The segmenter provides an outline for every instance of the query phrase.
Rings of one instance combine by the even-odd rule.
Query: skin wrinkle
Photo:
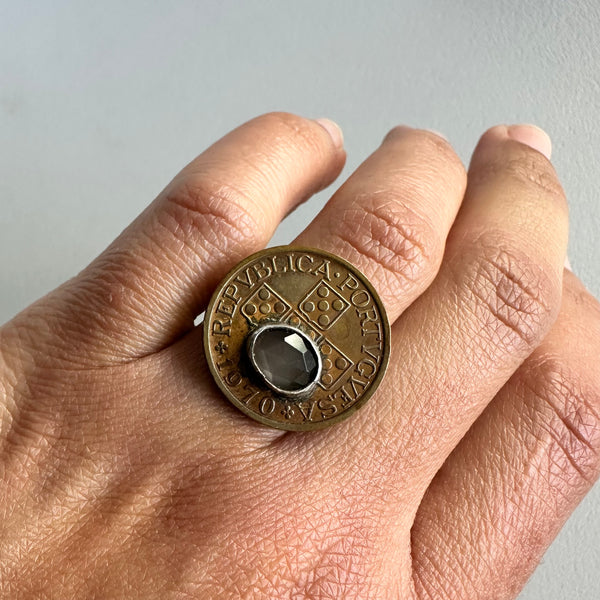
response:
[[[500,331],[509,334],[509,342],[518,346],[523,345],[531,347],[555,319],[558,313],[560,293],[558,287],[546,274],[545,270],[536,266],[525,254],[518,256],[511,250],[499,250],[493,243],[496,233],[489,238],[479,238],[476,243],[479,247],[478,252],[473,254],[476,258],[470,263],[461,265],[463,269],[456,277],[466,283],[466,287],[476,305],[472,312],[477,315],[477,307],[485,307],[481,320],[485,323],[485,314],[489,314],[504,326]],[[496,334],[494,338],[496,344],[504,340]]]
[[[538,392],[534,381],[528,382],[530,391],[547,403],[569,432],[587,449],[595,451],[595,442],[600,435],[600,413],[595,406],[600,405],[600,400],[590,402],[586,397],[593,396],[593,392],[587,393],[583,391],[583,386],[578,384],[576,376],[564,372],[564,368],[558,359],[545,357],[544,361],[537,365],[538,370],[543,368],[545,388],[545,393]],[[589,432],[587,425],[585,417],[589,417],[591,426]],[[558,403],[562,398],[564,402],[562,409]]]
[[[193,242],[185,239],[196,228],[192,225],[184,229],[180,224],[180,220],[168,213],[157,215],[157,222],[160,228],[172,233],[180,248],[175,257],[174,268],[182,270],[190,266],[178,266],[186,248],[197,256],[200,264],[209,264],[210,258],[217,257],[225,258],[229,256],[229,250],[240,257],[245,254],[244,246],[246,242],[256,243],[254,226],[251,222],[247,221],[244,213],[235,213],[230,209],[231,214],[216,208],[208,209],[205,214],[198,212],[196,216],[201,220],[203,225],[208,225],[207,232],[202,239]],[[229,249],[223,247],[223,235],[227,233],[227,241],[233,246]],[[154,243],[160,242],[160,231],[155,238]],[[175,224],[170,226],[169,221]]]
[[[386,304],[393,306],[409,287],[423,279],[431,280],[435,270],[429,253],[424,250],[425,243],[431,245],[434,238],[426,231],[422,235],[414,224],[402,224],[390,220],[381,207],[373,208],[364,207],[345,210],[340,221],[341,225],[335,233],[336,238],[349,247],[360,257],[359,262],[364,263],[366,258],[371,266],[375,264],[377,268],[376,279],[382,283],[379,287],[382,291],[382,298],[387,300]],[[434,248],[431,254],[441,256],[441,252]],[[403,218],[404,223],[410,223],[410,219]]]
[[[376,208],[367,206],[363,209],[366,215],[372,215],[376,221],[383,221],[384,225],[383,231],[390,230],[392,234],[380,236],[386,249],[392,249],[400,239],[402,247],[405,241],[410,245],[409,250],[413,250],[416,257],[420,254],[427,260],[429,256],[424,243],[420,243],[421,239],[429,241],[434,238],[433,231],[433,227],[429,228],[425,228],[425,234],[420,237],[414,234],[415,227],[414,223],[407,225],[407,221],[409,222],[404,214],[402,220],[396,219],[388,212],[391,207],[383,205]],[[408,263],[415,260],[410,251],[406,253]],[[372,233],[379,230],[373,222],[370,231]],[[409,215],[409,210],[405,209]],[[411,235],[407,234],[410,230]]]
[[[568,461],[582,479],[588,484],[592,484],[596,478],[595,473],[592,477],[588,472],[590,462],[597,463],[598,453],[587,441],[584,441],[583,436],[570,424],[566,418],[557,413],[555,408],[552,408],[561,425],[567,432],[567,434],[557,430],[554,423],[549,423],[544,427],[544,431],[556,447]],[[553,459],[559,467],[560,453],[555,460]],[[560,472],[566,472],[566,469],[561,467]],[[550,404],[550,402],[546,397],[544,401]],[[569,437],[577,439],[570,442]],[[588,453],[592,454],[588,457]]]
[[[522,378],[520,382],[526,393],[531,397],[533,406],[537,406],[538,419],[543,425],[544,438],[549,437],[587,484],[591,484],[597,477],[600,460],[600,415],[597,407],[600,403],[593,386],[589,387],[578,382],[576,376],[568,372],[557,357],[542,355]]]
[[[272,219],[268,215],[272,210],[255,201],[247,192],[243,191],[231,184],[208,177],[189,176],[176,184],[172,184],[166,191],[163,197],[167,207],[171,205],[182,210],[183,219],[175,218],[175,221],[182,230],[196,229],[195,224],[197,217],[204,218],[209,215],[219,218],[226,224],[224,229],[239,233],[242,240],[248,232],[254,236],[265,230]]]
[[[481,162],[477,162],[477,167],[469,177],[470,184],[475,185],[488,182],[498,175],[514,180],[518,186],[525,183],[529,189],[536,189],[535,194],[543,203],[547,203],[549,199],[564,199],[564,191],[557,178],[551,163],[542,155],[538,153],[534,154],[520,148],[511,148],[507,147],[505,152],[510,155],[504,158],[501,154],[497,162],[493,160],[485,161],[484,155],[480,155]]]
[[[291,209],[296,208],[298,201],[298,196],[302,191],[293,186],[293,171],[285,169],[285,177],[281,177],[281,170],[288,160],[293,159],[293,151],[283,145],[279,150],[269,149],[269,153],[253,152],[252,156],[242,156],[238,157],[241,166],[245,166],[253,176],[248,178],[248,192],[236,190],[239,194],[244,196],[244,202],[240,204],[240,208],[248,205],[250,214],[255,211],[265,214],[266,210],[272,211],[280,208],[281,204],[272,201],[269,197],[273,195],[269,188],[277,189],[279,185],[278,195],[282,198],[292,198]],[[211,168],[211,164],[206,164],[202,171],[194,173],[214,178],[219,168]],[[321,185],[326,183],[327,179],[322,179],[315,184],[315,189],[309,191],[310,196],[316,190],[320,189]],[[230,188],[231,184],[225,179],[219,179],[221,187]],[[262,203],[256,200],[260,198],[269,198],[269,203]],[[225,178],[229,176],[228,172],[224,174]],[[282,160],[277,161],[279,155]],[[261,168],[256,168],[258,163]],[[269,185],[265,186],[265,180]],[[265,223],[270,222],[266,218]],[[320,150],[315,148],[316,153]]]

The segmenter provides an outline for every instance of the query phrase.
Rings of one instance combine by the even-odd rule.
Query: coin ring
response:
[[[278,246],[256,252],[233,267],[215,289],[204,316],[203,331],[205,354],[209,369],[219,388],[230,402],[244,413],[262,424],[289,431],[302,431],[324,428],[346,419],[364,405],[382,381],[390,358],[390,327],[383,303],[373,286],[360,270],[345,259],[320,249],[296,246]],[[270,324],[281,324],[300,331],[319,349],[321,361],[327,360],[333,366],[322,373],[309,398],[294,399],[281,397],[259,377],[247,358],[246,341],[256,330]]]

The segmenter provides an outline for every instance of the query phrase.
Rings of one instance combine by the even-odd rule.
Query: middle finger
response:
[[[408,305],[426,289],[436,275],[442,259],[446,237],[460,205],[466,185],[466,172],[460,160],[447,141],[432,132],[400,126],[390,131],[379,148],[356,170],[334,195],[315,219],[296,240],[295,244],[323,249],[343,257],[358,267],[376,288],[385,306],[391,324]]]

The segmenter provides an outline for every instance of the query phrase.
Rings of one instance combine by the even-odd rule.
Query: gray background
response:
[[[450,139],[465,162],[482,130],[496,123],[533,122],[545,128],[554,140],[554,161],[571,203],[570,257],[574,270],[598,296],[600,289],[600,205],[597,200],[600,87],[599,11],[594,0],[566,1],[460,0],[241,2],[85,2],[71,1],[0,3],[0,323],[79,270],[117,235],[187,161],[232,127],[253,116],[274,109],[333,118],[343,126],[349,158],[345,176],[378,144],[388,128],[400,123],[438,129]],[[600,489],[598,485],[573,515],[522,594],[521,599],[600,598]],[[301,230],[327,199],[323,193],[294,213],[279,229],[272,243],[285,243]]]

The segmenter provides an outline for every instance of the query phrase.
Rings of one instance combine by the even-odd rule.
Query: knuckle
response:
[[[415,130],[414,135],[414,143],[416,151],[425,158],[429,158],[433,155],[441,156],[444,161],[453,167],[462,174],[465,175],[465,169],[462,162],[454,150],[450,142],[438,135],[430,131],[424,130]]]
[[[545,195],[557,198],[562,198],[564,194],[563,190],[549,161],[537,152],[533,152],[525,151],[525,156],[510,157],[504,165],[504,172],[509,178],[513,179],[521,185],[532,186]]]
[[[525,251],[506,250],[506,236],[488,233],[479,237],[473,249],[467,251],[466,264],[461,261],[459,279],[466,292],[466,306],[477,318],[478,334],[482,329],[492,333],[494,343],[509,347],[519,346],[534,347],[548,330],[558,314],[561,297],[560,283],[543,265],[534,261]]]
[[[600,389],[588,378],[580,372],[575,372],[557,357],[545,357],[525,372],[522,380],[525,388],[529,391],[534,412],[540,417],[531,420],[534,436],[545,445],[544,455],[549,463],[540,465],[559,477],[578,480],[587,483],[594,482],[600,469]]]
[[[378,269],[378,280],[385,282],[383,289],[393,297],[405,291],[419,280],[431,281],[438,269],[442,254],[442,240],[432,224],[409,209],[389,200],[382,202],[380,198],[372,197],[368,199],[359,199],[357,206],[345,209],[333,234],[341,241],[355,262],[366,264],[369,269]]]
[[[211,254],[225,252],[223,241],[227,241],[227,251],[231,250],[231,245],[257,244],[261,232],[265,229],[267,218],[259,204],[254,201],[248,193],[227,183],[209,178],[205,175],[199,176],[190,175],[186,177],[165,194],[165,210],[158,212],[159,222],[174,236],[186,244],[199,238],[194,234],[200,229],[203,233],[202,239],[197,241],[210,245]]]
[[[323,139],[325,139],[321,126],[309,119],[291,113],[283,112],[269,112],[256,118],[255,122],[259,130],[262,131],[277,143],[286,146],[292,145],[298,147],[300,147],[304,150],[315,152],[322,152],[324,147]]]
[[[466,181],[466,171],[464,165],[452,146],[449,141],[429,130],[417,129],[413,129],[402,126],[398,126],[390,131],[385,139],[392,142],[403,140],[410,146],[416,160],[421,164],[428,165],[434,160],[443,164],[446,169],[456,176],[456,180],[462,182]],[[437,170],[431,175],[439,178],[439,173]]]
[[[478,165],[469,176],[471,181],[477,183],[494,179],[501,178],[515,189],[531,189],[535,193],[552,198],[559,202],[566,202],[565,194],[554,169],[550,161],[540,153],[526,146],[521,144],[514,146],[504,146],[502,150],[483,163]]]

